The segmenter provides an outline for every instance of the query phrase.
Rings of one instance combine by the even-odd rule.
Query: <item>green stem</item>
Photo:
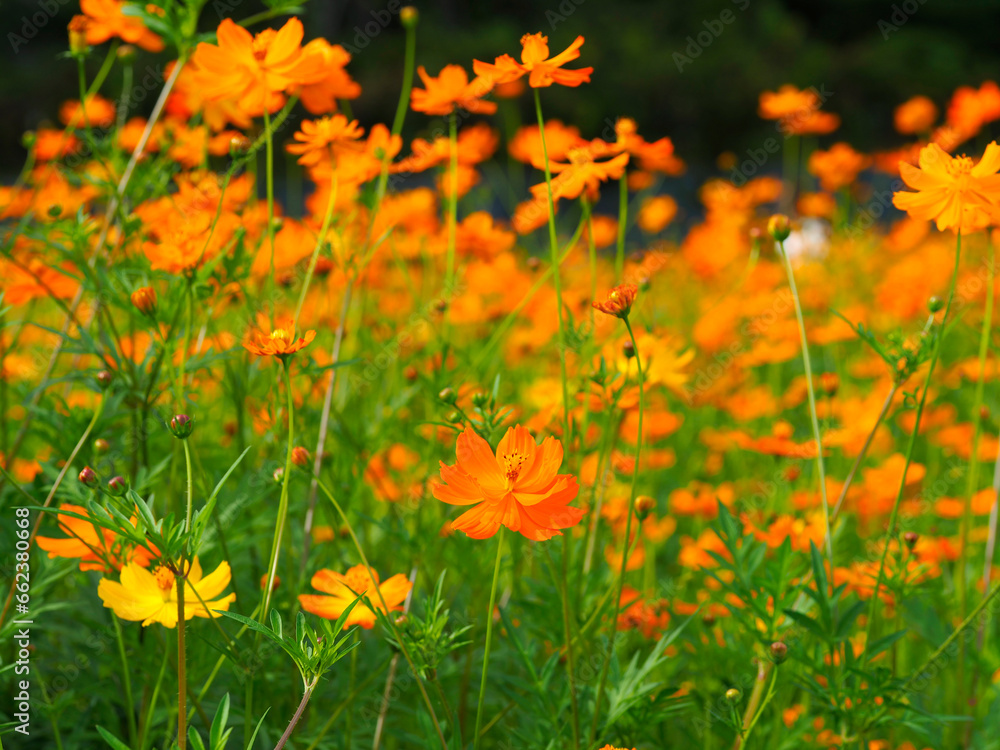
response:
[[[619,181],[619,210],[615,265],[615,279],[620,282],[622,279],[624,267],[624,254],[626,234],[626,226],[628,211],[628,197],[627,174],[624,170]]]
[[[261,622],[265,621],[268,615],[271,596],[288,508],[288,496],[292,465],[292,457],[294,442],[294,407],[288,361],[283,358],[282,367],[286,391],[286,396],[288,423],[288,436],[286,452],[286,457],[277,517],[268,567],[267,577],[260,614]]]
[[[186,520],[184,529],[187,533],[191,530],[193,510],[193,477],[191,457],[191,453],[189,445],[189,437],[182,440],[185,457],[187,480]]]
[[[274,195],[273,158],[273,138],[269,113],[265,107],[263,112],[266,140],[266,161],[265,168],[267,211],[268,224],[267,229],[267,234],[270,252],[268,281],[267,288],[267,303],[269,311],[271,327],[273,330],[275,316],[274,312],[275,268]]]
[[[181,563],[181,571],[176,574],[177,592],[177,605],[178,683],[178,733],[177,742],[180,750],[186,750],[187,740],[186,679],[185,613],[184,568],[184,559]]]
[[[483,666],[477,708],[475,730],[473,740],[473,750],[478,750],[480,742],[480,729],[482,721],[492,636],[493,624],[493,613],[495,608],[496,596],[502,557],[504,537],[504,530],[502,526],[498,533],[498,540],[497,553],[492,582],[486,626],[487,626]]]
[[[578,750],[580,746],[580,730],[577,694],[574,674],[575,670],[572,640],[572,623],[569,594],[568,575],[568,562],[571,539],[570,535],[563,535],[563,549],[561,569],[561,581],[565,645],[566,643],[567,669],[571,702],[573,738],[573,747]]]
[[[834,563],[829,504],[827,493],[822,439],[818,419],[811,363],[803,315],[790,258],[785,251],[783,241],[778,242],[784,262],[795,309],[801,343],[812,429],[817,453],[816,458],[824,516],[826,553],[832,570]]]
[[[124,642],[124,638],[119,618],[112,612],[111,617],[114,624],[120,657],[122,665],[123,684],[125,692],[126,710],[130,744],[136,747],[137,732],[136,728],[135,715],[128,660],[127,660]]]
[[[633,513],[643,437],[644,395],[644,379],[639,348],[631,325],[627,316],[623,318],[631,340],[636,361],[639,392],[639,405],[637,438],[628,507],[626,513],[626,525],[621,564],[617,584],[616,596],[612,604],[611,635],[602,668],[597,690],[594,711],[588,745],[592,745],[596,738],[602,700],[615,643],[614,635],[621,609],[621,601],[629,554]]]
[[[297,328],[298,322],[314,272],[320,250],[325,240],[328,231],[337,197],[338,187],[337,171],[334,164],[331,176],[330,195],[321,227],[310,261],[296,308],[293,323],[293,330]]]
[[[926,399],[932,376],[939,356],[941,345],[946,329],[946,325],[953,299],[958,277],[961,251],[961,232],[959,231],[957,238],[954,268],[944,314],[936,335],[929,366],[915,414],[914,423],[907,447],[902,475],[895,500],[890,515],[886,539],[882,552],[874,589],[872,595],[866,625],[864,645],[866,649],[861,660],[862,667],[867,664],[869,655],[868,650],[881,587],[884,580],[885,563],[890,544],[895,532],[898,510],[905,490],[907,473],[911,463]]]
[[[566,365],[566,347],[561,290],[560,257],[557,238],[551,172],[547,152],[543,118],[538,87],[533,89],[536,113],[543,154],[549,217],[548,227],[549,233],[551,265],[557,310],[560,369],[563,404],[563,419],[564,425],[563,440],[568,449],[571,445],[568,385]]]
[[[374,586],[375,591],[386,615],[385,621],[389,626],[402,654],[406,660],[412,674],[416,676],[416,681],[424,702],[429,712],[443,750],[449,750],[429,696],[414,664],[412,657],[391,616],[390,611],[380,587]],[[340,517],[346,528],[364,567],[370,579],[375,581],[375,576],[362,547],[353,526],[340,504],[323,482],[318,480],[318,475],[314,475],[317,486],[328,498]]]
[[[458,164],[457,129],[457,120],[454,110],[449,116],[449,145],[450,155],[448,176],[444,182],[448,191],[447,239],[445,294],[450,296],[453,292],[455,280],[458,186],[457,168]]]

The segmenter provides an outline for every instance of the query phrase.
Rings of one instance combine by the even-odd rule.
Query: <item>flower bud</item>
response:
[[[140,287],[131,294],[130,298],[134,306],[143,314],[151,317],[155,316],[157,309],[157,296],[155,290],[151,287]]]
[[[985,405],[980,406],[979,416],[981,421],[989,421],[990,417],[990,411],[989,407]]]
[[[476,392],[472,397],[472,401],[473,405],[480,408],[484,406],[488,401],[488,396],[483,392]]]
[[[932,296],[928,301],[928,310],[933,314],[935,314],[943,309],[944,305],[943,301],[937,296]]]
[[[307,468],[310,463],[310,454],[308,450],[300,445],[293,448],[291,457],[293,465],[303,468]]]
[[[464,422],[464,417],[457,411],[452,411],[447,415],[446,420],[451,423],[458,424]]]
[[[405,379],[409,382],[413,382],[417,379],[419,374],[417,368],[412,365],[406,367],[403,374]]]
[[[96,473],[89,466],[85,466],[80,472],[78,477],[80,482],[86,486],[93,489],[97,487],[99,483]]]
[[[785,215],[781,214],[775,214],[769,220],[767,226],[767,231],[774,240],[778,242],[782,242],[787,239],[791,232],[791,227],[789,218]]]
[[[742,694],[740,690],[736,688],[731,688],[726,691],[725,696],[726,701],[731,704],[735,704],[739,702],[742,696]]]
[[[532,256],[527,259],[526,264],[529,270],[534,271],[538,270],[541,264],[541,262],[539,258],[535,256]]]
[[[101,390],[105,390],[112,384],[113,376],[111,372],[107,370],[102,370],[97,373],[96,378],[98,384]]]
[[[400,20],[404,28],[412,28],[416,26],[419,20],[419,13],[416,7],[412,6],[404,6],[400,11]]]
[[[284,467],[278,466],[274,471],[272,476],[275,483],[280,484],[284,481]]]
[[[904,541],[909,549],[912,551],[916,544],[919,539],[919,534],[910,530],[903,535]]]
[[[628,359],[635,357],[635,349],[634,345],[630,339],[623,344],[622,349],[624,356]]]
[[[271,591],[275,590],[280,586],[281,581],[279,576],[275,575],[272,581],[271,586]],[[266,588],[267,584],[268,575],[266,574],[261,577],[260,582],[260,587],[262,590]]]
[[[830,372],[823,372],[820,377],[821,385],[826,395],[831,397],[835,395],[839,388],[839,377],[836,373]]]
[[[116,50],[116,55],[118,59],[124,62],[128,62],[132,60],[136,57],[136,48],[129,44],[123,44]]]
[[[241,133],[237,135],[233,136],[230,142],[230,154],[232,155],[246,153],[250,148],[252,144],[249,138]]]
[[[433,306],[436,312],[440,313],[444,313],[448,308],[448,304],[447,300],[443,299],[437,299]]]
[[[634,507],[636,514],[640,521],[644,520],[656,507],[657,503],[653,497],[641,495],[635,498]]]
[[[102,455],[108,453],[110,450],[110,444],[105,438],[98,438],[94,440],[92,449],[95,455]]]
[[[89,52],[90,46],[87,40],[87,31],[90,24],[90,20],[87,16],[81,15],[74,15],[68,24],[69,46],[71,54],[80,56],[85,55]]]
[[[782,664],[787,658],[788,648],[786,644],[780,640],[771,644],[770,649],[770,654],[772,659],[775,664]]]
[[[438,397],[443,402],[450,404],[454,404],[457,399],[457,395],[451,387],[446,387],[439,392]]]
[[[49,217],[54,218],[58,218],[62,213],[63,209],[60,204],[52,204],[48,209],[47,213]]]
[[[108,492],[112,495],[118,497],[122,496],[125,492],[127,487],[125,479],[121,476],[114,476],[108,483]]]
[[[193,422],[188,415],[182,414],[173,417],[170,421],[170,428],[173,435],[179,439],[185,439],[191,435],[193,431]]]
[[[592,302],[593,307],[606,314],[624,319],[628,317],[638,292],[638,287],[634,284],[623,284],[612,289],[608,294],[605,300]]]

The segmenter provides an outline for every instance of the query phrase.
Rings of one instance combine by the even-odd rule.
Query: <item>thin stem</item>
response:
[[[632,522],[643,437],[644,393],[644,379],[640,351],[631,325],[627,316],[623,319],[630,337],[636,362],[639,391],[639,404],[637,438],[628,507],[626,513],[626,524],[621,564],[617,584],[616,596],[612,604],[613,617],[611,623],[612,638],[610,637],[602,668],[597,690],[594,711],[588,745],[592,745],[596,738],[602,700],[615,643],[614,634],[621,608],[621,601],[630,547]]]
[[[497,556],[496,557],[487,616],[487,625],[484,658],[477,708],[475,730],[473,740],[473,750],[478,750],[480,742],[480,729],[482,721],[491,645],[493,625],[493,613],[495,608],[496,596],[502,557],[504,537],[504,528],[500,527],[498,534]]]
[[[437,718],[425,686],[416,669],[408,648],[399,633],[393,620],[389,615],[390,611],[380,587],[374,586],[375,591],[383,610],[387,615],[385,620],[388,624],[399,647],[411,671],[415,677],[424,702],[429,712],[443,749],[448,750],[447,744]],[[370,579],[374,581],[375,577],[352,524],[340,504],[323,482],[317,480],[317,485],[331,502],[347,529],[349,534]]]
[[[790,258],[785,251],[783,241],[778,242],[786,270],[790,289],[793,299],[800,336],[813,435],[816,446],[816,461],[824,514],[826,554],[832,569],[834,563],[829,503],[827,493],[822,438],[818,419],[811,363],[803,315]]]
[[[181,571],[176,574],[177,592],[177,606],[178,690],[178,735],[177,740],[180,750],[186,750],[187,736],[186,725],[187,721],[186,698],[187,686],[186,682],[185,605],[184,577],[185,573],[183,560],[182,559]]]
[[[946,330],[946,325],[953,299],[958,277],[961,251],[961,231],[957,236],[955,262],[949,292],[942,320],[936,335],[929,366],[915,414],[914,423],[906,451],[904,465],[897,494],[890,516],[886,539],[884,544],[867,619],[864,644],[866,649],[862,657],[861,665],[866,666],[869,656],[868,646],[871,642],[871,635],[881,588],[884,578],[886,557],[895,532],[898,510],[905,490],[907,473],[911,463],[926,399],[932,376],[939,356],[941,345]]]
[[[547,148],[544,130],[544,124],[538,88],[533,88],[535,106],[543,155],[549,218],[548,226],[549,232],[551,265],[556,301],[558,325],[558,339],[563,407],[563,441],[569,448],[571,438],[570,431],[568,383],[566,365],[566,347],[561,290],[560,257],[557,238],[551,171],[547,154]]]
[[[290,365],[288,361],[283,359],[282,364],[286,393],[288,424],[288,436],[285,463],[278,511],[268,568],[267,578],[260,615],[262,622],[267,618],[275,575],[279,556],[285,522],[287,517],[289,484],[291,476],[293,447],[294,443],[294,404],[289,371]]]
[[[124,638],[119,618],[112,611],[111,616],[115,629],[119,653],[122,665],[123,686],[125,692],[126,714],[128,726],[130,744],[135,746],[137,734],[132,690],[128,662],[125,649]]]
[[[561,589],[565,639],[567,660],[566,660],[571,702],[573,738],[573,747],[578,750],[580,746],[580,727],[575,675],[574,655],[572,644],[572,622],[569,596],[568,573],[568,561],[571,539],[569,535],[563,535],[563,551],[561,569]]]
[[[733,746],[733,750],[740,750],[748,739],[750,732],[759,716],[759,710],[763,709],[761,702],[764,696],[764,688],[771,673],[775,668],[774,663],[758,657],[758,673],[744,715],[740,731],[736,736]],[[774,682],[772,681],[771,688],[773,693]]]
[[[449,172],[444,184],[448,192],[447,243],[445,289],[446,294],[451,295],[454,288],[455,278],[458,187],[458,178],[457,174],[458,162],[457,129],[457,120],[454,110],[449,116]]]
[[[265,106],[263,114],[266,138],[266,160],[265,169],[267,212],[268,227],[267,232],[270,253],[269,264],[269,272],[267,288],[267,302],[269,310],[271,326],[273,330],[275,317],[273,300],[275,285],[275,256],[274,209],[273,145],[273,138],[269,112]]]
[[[191,457],[191,453],[189,445],[189,437],[182,440],[185,457],[187,480],[187,493],[186,510],[185,533],[191,530],[193,510],[193,477]]]
[[[624,252],[627,226],[628,206],[628,196],[627,173],[624,169],[622,175],[619,181],[619,210],[615,264],[615,279],[620,282],[622,279],[624,267]]]
[[[310,261],[297,304],[293,321],[293,329],[297,327],[299,319],[318,259],[319,253],[327,235],[338,193],[338,184],[337,171],[334,164],[331,176],[330,195],[321,227]]]
[[[275,746],[275,750],[280,750],[284,747],[292,732],[297,724],[309,701],[315,688],[315,684],[311,684],[305,690],[302,698],[289,724]]]
[[[885,417],[899,387],[900,383],[894,381],[875,422],[845,481],[837,501],[831,513],[831,522],[836,519],[850,487],[868,451],[878,429]]]

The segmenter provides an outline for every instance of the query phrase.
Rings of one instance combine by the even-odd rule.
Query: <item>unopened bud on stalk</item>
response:
[[[111,372],[107,370],[102,370],[97,373],[96,378],[98,385],[103,390],[105,390],[112,384],[113,376]]]
[[[536,271],[540,267],[541,263],[540,258],[532,256],[527,259],[526,264],[531,271]]]
[[[482,392],[476,392],[472,397],[472,401],[473,405],[480,408],[484,406],[487,402],[488,398],[486,394]]]
[[[930,313],[935,314],[943,309],[944,305],[943,301],[937,296],[932,296],[928,301],[928,309]]]
[[[136,55],[136,49],[134,46],[127,44],[123,44],[116,50],[116,55],[119,60],[126,62],[133,60]]]
[[[839,389],[839,377],[836,373],[826,372],[820,375],[821,385],[826,395],[831,397],[835,395]]]
[[[634,345],[630,339],[623,344],[622,349],[624,356],[628,359],[632,359],[635,355],[635,349]]]
[[[99,483],[98,477],[97,476],[93,469],[88,466],[81,470],[78,476],[80,482],[86,486],[93,489],[97,487]]]
[[[446,417],[447,421],[455,424],[459,424],[465,421],[463,417],[458,411],[452,411]]]
[[[912,551],[916,544],[919,539],[919,534],[912,531],[910,531],[905,533],[903,537],[906,544],[908,548]]]
[[[725,696],[726,701],[731,704],[735,704],[739,702],[742,696],[741,691],[735,688],[731,688],[726,691]]]
[[[786,644],[780,640],[771,644],[770,649],[770,655],[775,664],[782,664],[787,658],[788,648]]]
[[[403,374],[405,379],[409,382],[413,382],[417,379],[419,374],[417,368],[412,365],[406,367]]]
[[[652,497],[644,495],[636,497],[634,505],[636,515],[640,521],[644,520],[656,507],[656,500]]]
[[[789,218],[785,215],[781,214],[775,214],[769,220],[767,226],[767,231],[775,241],[782,242],[787,239],[791,232],[791,227]]]
[[[176,438],[185,439],[191,435],[193,431],[193,422],[190,417],[184,414],[180,414],[173,417],[170,421],[170,428],[172,433]]]
[[[245,153],[249,150],[252,144],[249,138],[242,134],[232,136],[230,143],[230,154],[233,155]]]
[[[96,438],[93,443],[93,452],[97,455],[102,455],[108,453],[110,446],[109,442],[103,438]]]
[[[157,309],[157,296],[155,290],[151,287],[140,287],[131,294],[130,298],[135,308],[145,315],[151,317],[155,316]]]
[[[400,21],[405,28],[411,28],[415,27],[419,20],[419,13],[416,7],[412,6],[404,6],[400,11]]]
[[[293,465],[303,468],[308,468],[310,461],[310,454],[308,450],[300,445],[293,448],[291,457]]]
[[[457,395],[451,387],[446,387],[439,392],[438,397],[441,400],[446,403],[453,404],[457,401]]]
[[[90,20],[87,16],[81,15],[74,15],[68,24],[69,46],[71,54],[79,56],[85,55],[90,51],[90,46],[87,40],[87,31],[90,24]]]
[[[284,467],[279,466],[274,470],[273,475],[273,479],[276,484],[281,484],[284,479]]]
[[[126,490],[126,480],[121,476],[114,476],[108,483],[108,492],[112,495],[118,497],[122,496]]]
[[[279,576],[275,575],[272,581],[271,586],[271,591],[276,590],[280,585],[281,581]],[[261,577],[260,582],[260,587],[263,591],[267,586],[268,575],[266,574]]]

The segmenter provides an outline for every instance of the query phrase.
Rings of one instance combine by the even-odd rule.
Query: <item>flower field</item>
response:
[[[683,146],[655,124],[608,111],[604,133],[584,132],[550,106],[552,93],[600,101],[601,76],[571,22],[433,70],[421,65],[423,39],[417,9],[390,4],[390,22],[406,30],[402,69],[393,81],[356,80],[346,42],[310,36],[288,1],[214,23],[204,0],[82,0],[58,64],[79,70],[79,94],[24,137],[25,165],[0,191],[0,508],[3,545],[0,608],[0,748],[590,750],[861,748],[865,750],[996,749],[1000,712],[1000,571],[994,574],[1000,485],[999,340],[993,328],[1000,218],[1000,148],[989,135],[1000,119],[1000,86],[973,80],[942,102],[920,95],[885,103],[897,147],[866,153],[837,138],[843,117],[821,87],[784,85],[760,93],[757,113],[773,135],[744,153],[723,152],[707,182],[692,186]],[[356,120],[351,109],[376,85],[399,95],[391,122]],[[153,90],[140,83],[139,53],[162,60]]]

